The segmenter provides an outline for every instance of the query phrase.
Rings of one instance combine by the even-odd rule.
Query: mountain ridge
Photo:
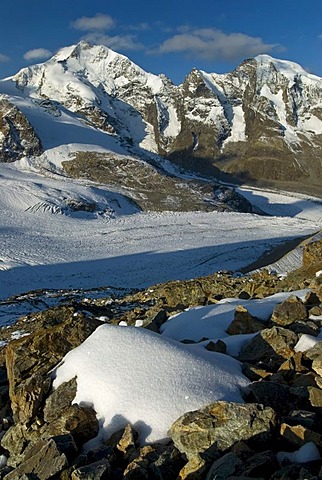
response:
[[[182,169],[196,172],[210,178],[221,177],[232,181],[298,191],[318,195],[322,179],[321,153],[322,145],[322,79],[307,72],[297,64],[265,55],[245,60],[232,72],[224,74],[208,73],[194,68],[177,87],[164,74],[156,75],[146,72],[126,57],[106,47],[80,42],[79,44],[63,48],[47,62],[24,68],[15,75],[0,81],[0,96],[20,109],[34,129],[48,155],[52,147],[81,143],[81,150],[93,151],[98,147],[119,154],[131,155],[149,161],[160,163],[162,157]],[[45,110],[47,122],[51,114],[56,129],[60,118],[60,124],[77,124],[78,134],[74,131],[75,141],[57,136],[51,143],[47,141],[48,134],[37,120],[40,116],[39,109]],[[1,109],[0,145],[1,161],[16,160],[17,155],[11,157],[7,146],[20,136],[5,128],[6,117]],[[51,137],[55,135],[54,127],[48,122],[47,128],[52,130]],[[30,155],[21,147],[19,156]],[[84,125],[90,139],[86,143]],[[70,149],[64,160],[69,161]],[[76,146],[71,151],[78,151]]]

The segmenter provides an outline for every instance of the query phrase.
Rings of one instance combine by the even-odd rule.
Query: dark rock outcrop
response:
[[[39,137],[29,122],[27,118],[17,107],[4,97],[0,97],[0,162],[11,162],[18,160],[24,156],[37,156],[41,154],[43,149]]]

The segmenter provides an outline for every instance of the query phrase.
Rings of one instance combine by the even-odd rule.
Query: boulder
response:
[[[315,322],[309,320],[307,321],[297,321],[290,325],[289,328],[290,330],[299,335],[301,334],[305,334],[313,336],[317,336],[319,333],[320,329],[316,324]]]
[[[129,459],[130,457],[134,455],[138,447],[138,434],[129,423],[126,427],[114,433],[106,442],[109,447],[118,453],[119,453],[123,460]]]
[[[304,445],[309,442],[314,442],[320,449],[322,446],[322,435],[302,425],[296,425],[292,426],[285,423],[282,423],[280,427],[280,435],[291,444],[295,447],[300,447]]]
[[[122,478],[128,480],[165,480],[168,478],[177,478],[180,466],[180,462],[177,466],[176,475],[172,477],[165,474],[166,469],[160,477],[157,466],[161,471],[167,468],[167,466],[160,458],[167,448],[166,446],[158,444],[154,444],[152,445],[147,445],[139,449],[135,457],[125,468]],[[175,463],[176,461],[176,455],[175,457]]]
[[[72,317],[64,322],[49,328],[41,328],[28,336],[20,338],[9,343],[6,350],[6,361],[9,383],[9,391],[14,420],[21,423],[31,422],[35,417],[38,409],[49,389],[50,383],[47,373],[72,349],[81,344],[102,322],[94,319],[90,319],[80,314]]]
[[[15,420],[23,424],[28,424],[35,419],[38,411],[50,389],[51,384],[51,380],[49,376],[35,373],[28,378],[22,381],[14,388],[10,386],[11,407],[14,415]]]
[[[281,365],[279,368],[279,371],[292,371],[300,373],[304,373],[308,372],[308,368],[305,361],[303,352],[295,352],[290,358],[285,360]]]
[[[70,435],[62,435],[46,440],[48,441],[40,441],[30,450],[29,454],[20,465],[6,476],[6,480],[16,480],[22,478],[24,474],[29,478],[35,478],[41,480],[45,480],[50,479],[63,470],[68,466],[70,461],[76,456],[77,450],[75,443]]]
[[[203,480],[205,472],[207,468],[207,464],[205,460],[198,454],[194,454],[189,460],[180,471],[178,478],[180,480]]]
[[[43,411],[43,416],[45,422],[49,423],[56,419],[60,416],[62,411],[70,406],[76,395],[77,389],[77,384],[76,377],[75,377],[69,381],[62,384],[55,390],[50,394],[46,400]]]
[[[278,369],[285,359],[287,359],[295,353],[293,349],[298,339],[297,335],[287,329],[280,327],[271,327],[273,328],[264,329],[247,344],[242,349],[239,356],[240,361],[254,364],[259,362],[267,364],[272,369]]]
[[[70,433],[72,436],[76,444],[80,448],[84,443],[97,436],[99,430],[99,426],[95,411],[90,407],[74,404],[60,411],[60,416],[54,420],[49,424],[44,426],[41,431],[41,436],[51,436]]]
[[[285,327],[299,321],[304,321],[308,319],[308,313],[306,308],[303,302],[296,296],[292,295],[281,303],[276,305],[273,311],[271,318],[272,323],[278,325]]]
[[[306,410],[292,410],[283,422],[293,426],[299,425],[303,425],[302,426],[310,429],[317,425],[317,416],[315,412],[313,412]]]
[[[246,362],[242,364],[242,373],[248,378],[252,381],[255,381],[271,377],[272,373],[267,371],[267,370],[258,366],[250,364]]]
[[[224,341],[220,340],[220,339],[215,342],[213,340],[206,344],[205,348],[206,350],[216,352],[225,354],[227,350],[227,347]]]
[[[280,383],[269,381],[258,381],[250,384],[248,388],[249,392],[247,399],[251,401],[254,401],[264,405],[272,407],[276,412],[282,415],[286,415],[292,409],[302,407],[301,399],[293,395],[289,387]]]
[[[233,320],[229,326],[226,331],[229,335],[233,335],[255,333],[264,329],[266,326],[255,317],[250,314],[244,306],[238,305],[235,311]]]
[[[322,390],[314,386],[308,385],[309,386],[297,387],[291,387],[290,392],[302,402],[303,408],[310,410],[313,409],[313,411],[321,411],[322,407]]]
[[[320,376],[322,376],[322,342],[318,342],[311,348],[305,352],[306,357],[310,359],[312,362],[312,369]]]
[[[272,408],[257,404],[241,404],[222,401],[218,401],[207,406],[199,410],[187,413],[180,417],[171,427],[168,433],[177,448],[190,459],[195,455],[206,453],[211,457],[218,456],[218,452],[222,452],[230,447],[236,442],[249,439],[255,437],[265,436],[272,431],[276,421],[275,414]]]
[[[101,460],[85,466],[78,468],[71,473],[71,480],[106,480],[110,478],[111,468],[110,462],[106,458],[105,460]]]

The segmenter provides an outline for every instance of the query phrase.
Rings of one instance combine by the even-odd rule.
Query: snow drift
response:
[[[76,376],[77,380],[77,393],[73,403],[91,405],[95,410],[101,426],[100,437],[109,436],[130,422],[139,433],[141,443],[160,441],[167,437],[167,431],[175,420],[185,412],[197,409],[216,400],[241,401],[240,387],[247,385],[248,381],[241,373],[239,362],[220,353],[208,352],[208,359],[193,352],[185,345],[149,331],[140,328],[109,325],[102,325],[81,345],[67,354],[62,363],[55,372],[56,377],[53,384],[55,388]]]

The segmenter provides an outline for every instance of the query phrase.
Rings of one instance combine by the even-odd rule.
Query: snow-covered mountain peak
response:
[[[70,151],[82,151],[108,148],[115,152],[149,158],[151,153],[169,157],[174,163],[212,175],[217,174],[217,169],[256,181],[266,179],[276,181],[282,179],[317,184],[316,176],[321,170],[320,163],[322,143],[322,79],[307,72],[298,64],[264,55],[245,60],[232,72],[223,74],[209,73],[193,68],[180,86],[175,86],[164,74],[156,75],[147,72],[126,57],[103,45],[93,45],[83,42],[63,48],[47,61],[21,70],[14,77],[0,81],[0,95],[16,108],[14,129],[11,118],[5,118],[0,137],[0,147],[5,152],[3,158],[22,158],[26,151],[24,147],[26,133],[34,128],[34,144],[47,155],[48,148],[58,148],[62,141]],[[27,118],[18,122],[19,112]],[[72,126],[67,132],[67,124]]]
[[[276,71],[281,74],[289,80],[292,81],[300,76],[305,78],[313,82],[321,82],[321,78],[308,72],[300,65],[294,62],[286,60],[277,59],[270,56],[266,54],[255,56],[255,60],[257,64],[257,68],[260,70],[268,70],[272,67],[274,67]]]
[[[63,48],[46,62],[22,69],[10,79],[18,89],[35,98],[44,97],[60,102],[69,108],[74,104],[73,111],[77,110],[80,105],[100,105],[102,100],[96,90],[114,96],[130,88],[135,84],[147,89],[154,95],[159,94],[166,86],[172,83],[163,76],[159,76],[146,72],[126,57],[103,45],[92,45],[82,41],[75,45]]]

